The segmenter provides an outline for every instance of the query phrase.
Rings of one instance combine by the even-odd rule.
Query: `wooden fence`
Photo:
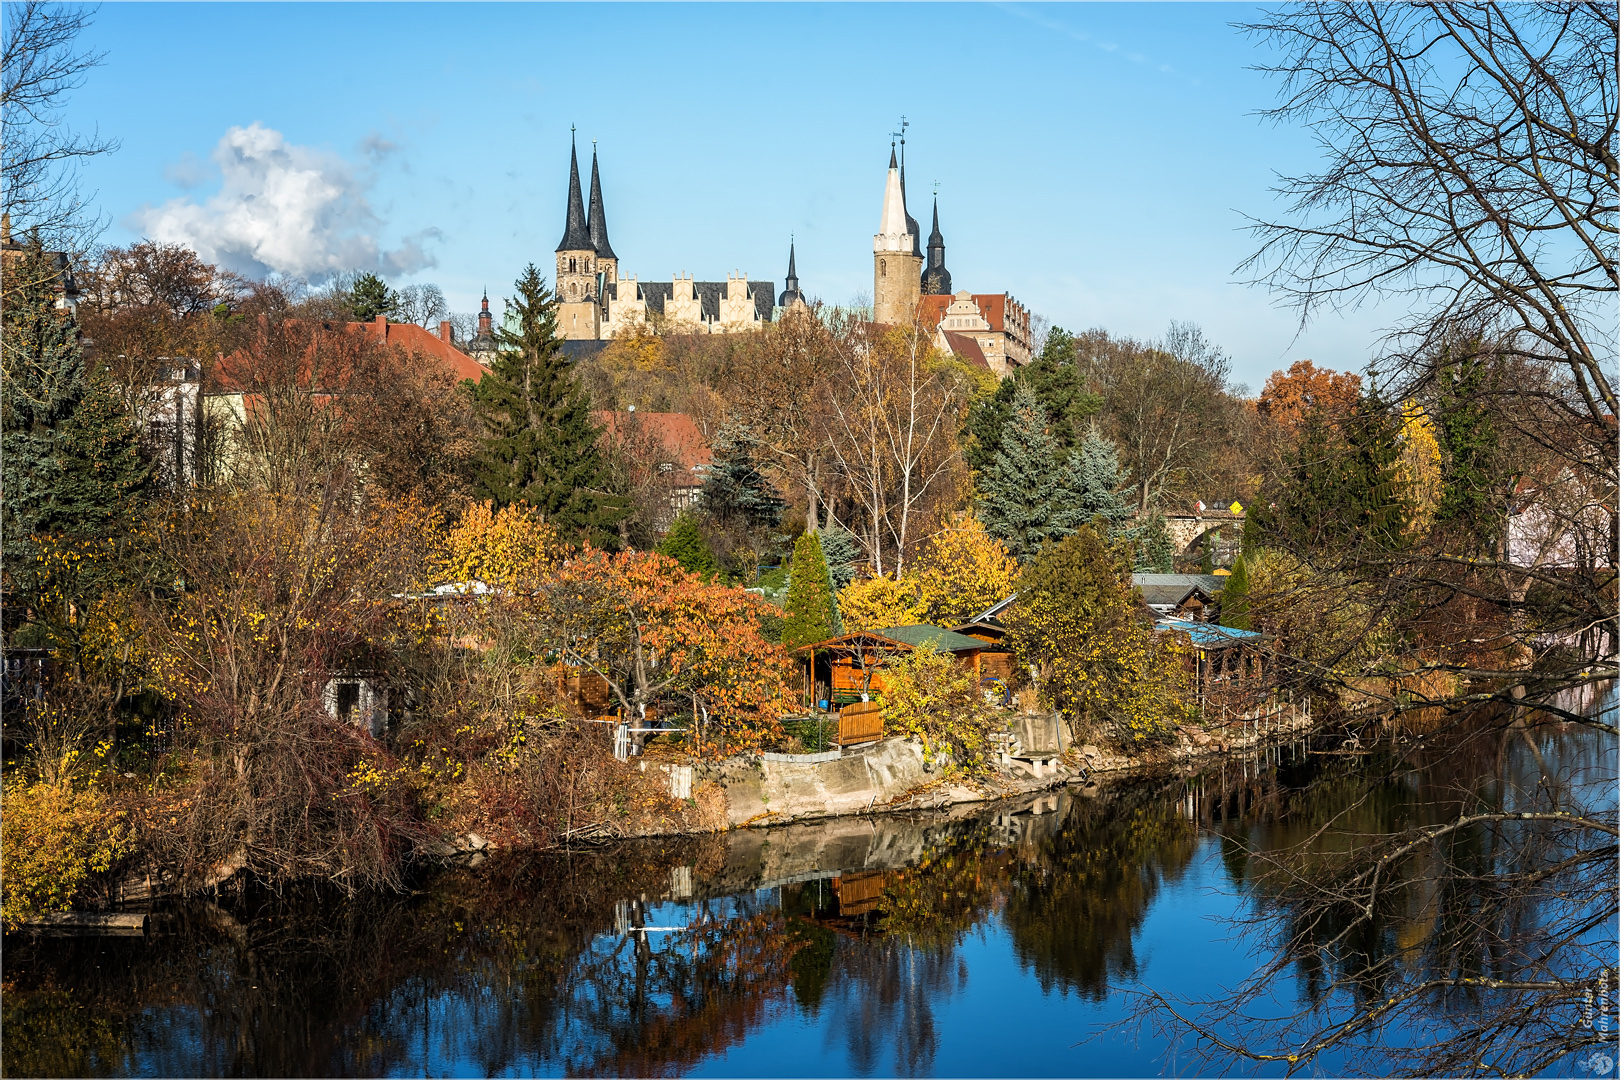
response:
[[[883,737],[882,706],[880,702],[867,701],[850,704],[840,710],[838,741],[841,747],[879,740]]]

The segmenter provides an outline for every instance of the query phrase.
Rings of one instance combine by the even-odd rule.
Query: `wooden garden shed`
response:
[[[884,693],[882,667],[889,661],[926,644],[938,651],[953,654],[958,662],[980,674],[980,657],[986,647],[986,642],[937,626],[922,624],[846,634],[802,647],[797,652],[801,665],[806,705],[813,706],[824,700],[833,705],[862,701]]]

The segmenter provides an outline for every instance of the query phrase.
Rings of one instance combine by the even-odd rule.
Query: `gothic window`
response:
[[[569,267],[569,272],[576,272],[577,260],[573,258],[568,259]]]
[[[886,276],[886,260],[880,259],[879,264],[879,270],[880,276]]]

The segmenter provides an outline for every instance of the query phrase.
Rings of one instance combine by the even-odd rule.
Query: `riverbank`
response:
[[[1257,718],[1188,726],[1177,731],[1174,741],[1147,747],[1137,754],[1121,753],[1091,744],[1071,745],[1065,732],[1051,756],[1006,756],[988,774],[971,779],[951,776],[941,763],[929,763],[919,742],[895,738],[828,753],[796,755],[765,752],[710,762],[652,755],[638,764],[645,772],[663,771],[668,777],[671,796],[686,806],[679,816],[650,820],[624,834],[630,837],[668,837],[777,826],[842,818],[943,809],[1034,795],[1098,778],[1194,769],[1225,756],[1247,755],[1277,743],[1294,741],[1314,729],[1310,712],[1288,705]],[[480,861],[495,845],[479,834],[450,838],[434,852],[443,859]]]

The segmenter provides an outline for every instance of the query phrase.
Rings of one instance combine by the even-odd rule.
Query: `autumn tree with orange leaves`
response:
[[[535,596],[536,626],[544,644],[565,662],[599,673],[626,717],[641,720],[654,708],[691,709],[698,729],[694,741],[701,755],[757,748],[766,739],[780,735],[780,717],[786,708],[787,654],[765,639],[759,629],[762,601],[740,589],[706,583],[666,556],[643,552],[606,553],[589,547],[571,554]]]

